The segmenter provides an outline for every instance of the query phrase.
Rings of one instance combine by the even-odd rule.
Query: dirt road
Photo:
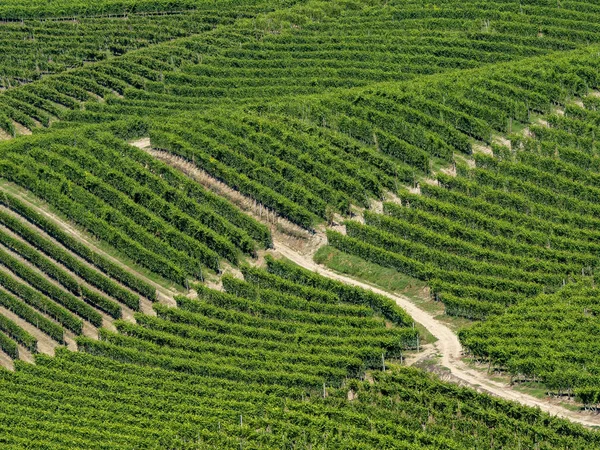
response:
[[[456,334],[449,328],[430,314],[420,309],[407,298],[403,296],[393,294],[337,273],[315,263],[310,255],[304,255],[288,247],[280,242],[275,242],[275,251],[304,268],[316,272],[325,277],[363,288],[386,296],[392,299],[419,323],[438,339],[433,345],[436,353],[440,356],[440,364],[450,370],[451,374],[454,378],[488,393],[505,399],[515,401],[521,404],[533,407],[537,407],[546,412],[588,426],[600,426],[600,416],[572,411],[543,399],[539,399],[529,395],[516,391],[506,384],[492,380],[475,370],[467,366],[462,359],[462,347]]]

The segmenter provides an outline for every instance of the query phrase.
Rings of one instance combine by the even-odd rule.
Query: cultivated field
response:
[[[600,253],[600,66],[600,6],[590,1],[521,0],[457,1],[180,0],[8,1],[0,5],[0,441],[5,448],[339,449],[600,448],[600,296],[595,279]]]

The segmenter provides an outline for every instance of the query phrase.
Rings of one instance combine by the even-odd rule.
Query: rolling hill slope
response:
[[[419,370],[400,366],[405,352],[419,350],[422,339],[410,316],[388,297],[325,278],[270,256],[282,236],[312,246],[311,236],[327,236],[329,246],[423,281],[448,314],[477,322],[458,332],[465,351],[492,369],[510,373],[513,382],[534,382],[555,395],[576,400],[574,409],[597,411],[600,393],[596,346],[599,308],[595,280],[600,241],[597,130],[599,126],[600,8],[593,2],[496,0],[488,2],[425,1],[170,1],[30,2],[0,5],[0,55],[0,347],[2,356],[0,416],[0,443],[18,448],[600,448],[599,434],[537,410],[445,383]],[[250,215],[215,190],[224,185],[260,213]],[[184,164],[210,182],[199,184]],[[585,410],[569,415],[588,424]]]

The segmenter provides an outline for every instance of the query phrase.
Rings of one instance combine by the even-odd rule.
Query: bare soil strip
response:
[[[54,263],[59,268],[66,272],[79,284],[98,294],[106,297],[119,304],[122,310],[122,318],[129,321],[134,321],[133,315],[134,311],[116,299],[111,297],[81,278],[79,275],[73,272],[59,262],[46,255],[44,255]],[[6,250],[11,252],[18,259],[47,280],[65,291],[66,289],[53,279],[48,276],[43,272],[23,258],[6,247]],[[24,243],[27,243],[22,238],[3,226],[0,226],[0,229],[14,238]],[[102,314],[105,321],[112,322],[112,318],[108,316],[100,310],[97,311]],[[111,323],[108,324],[109,328],[114,328]]]
[[[1,248],[38,275],[42,277],[51,284],[62,291],[69,293],[61,284],[52,278],[49,277],[43,272],[21,256],[10,249],[0,245]],[[114,331],[116,330],[112,322],[112,318],[104,312],[96,308],[95,309],[102,317],[102,326]],[[95,338],[97,338],[97,332],[91,324],[84,320],[84,335]],[[19,279],[24,283],[28,284],[27,280]],[[30,285],[29,285],[33,289],[37,289]],[[84,300],[78,297],[82,301]]]
[[[314,251],[325,242],[314,239],[318,236],[313,234],[280,216],[274,211],[264,206],[211,176],[188,161],[164,151],[149,148],[149,140],[142,140],[131,143],[146,151],[154,157],[177,169],[212,192],[228,200],[247,214],[269,227],[274,240],[279,240],[289,246],[304,251],[308,245]],[[148,146],[144,147],[147,141]]]
[[[97,338],[98,334],[96,329],[88,322],[82,319],[83,321],[83,335],[93,338]],[[12,272],[9,269],[2,265],[0,265],[0,271],[4,272],[12,277],[17,281],[30,287],[35,290],[38,290],[30,286],[28,282]],[[35,310],[49,319],[57,323],[54,319],[50,318],[47,314],[34,307]],[[75,338],[75,334],[67,335],[68,331],[64,328],[65,337],[68,336]],[[69,310],[61,305],[58,305],[64,308],[67,312]],[[55,303],[52,299],[48,298],[51,301]]]
[[[0,351],[0,366],[4,367],[6,369],[13,371],[14,367],[13,360],[7,355],[4,352]]]
[[[0,211],[10,214],[36,233],[51,241],[63,250],[69,253],[71,257],[78,260],[82,264],[86,266],[90,269],[107,277],[124,289],[132,293],[140,298],[140,309],[151,307],[151,302],[145,299],[138,294],[122,284],[118,281],[105,274],[87,261],[71,251],[42,230],[36,227],[17,214],[0,204]],[[40,252],[46,257],[52,261],[56,266],[67,272],[80,284],[84,285],[89,289],[99,294],[107,296],[119,304],[122,308],[123,318],[128,320],[133,318],[134,311],[122,303],[117,299],[111,297],[92,285],[61,263],[45,253]],[[11,237],[35,248],[24,239],[4,226],[0,225],[0,229]],[[45,274],[42,275],[49,279]]]

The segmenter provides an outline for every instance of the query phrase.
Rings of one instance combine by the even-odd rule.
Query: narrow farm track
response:
[[[312,258],[312,254],[305,255],[293,250],[281,242],[275,241],[275,251],[302,267],[334,280],[340,281],[349,285],[360,287],[388,297],[392,299],[419,323],[438,339],[433,345],[435,352],[440,355],[440,364],[448,369],[455,381],[465,383],[482,391],[507,400],[514,401],[530,407],[538,407],[542,410],[549,413],[589,427],[600,427],[600,415],[587,415],[569,410],[553,403],[516,391],[506,384],[492,380],[466,365],[462,359],[462,347],[456,334],[443,323],[427,312],[420,309],[404,296],[393,294],[337,273],[315,263]]]

